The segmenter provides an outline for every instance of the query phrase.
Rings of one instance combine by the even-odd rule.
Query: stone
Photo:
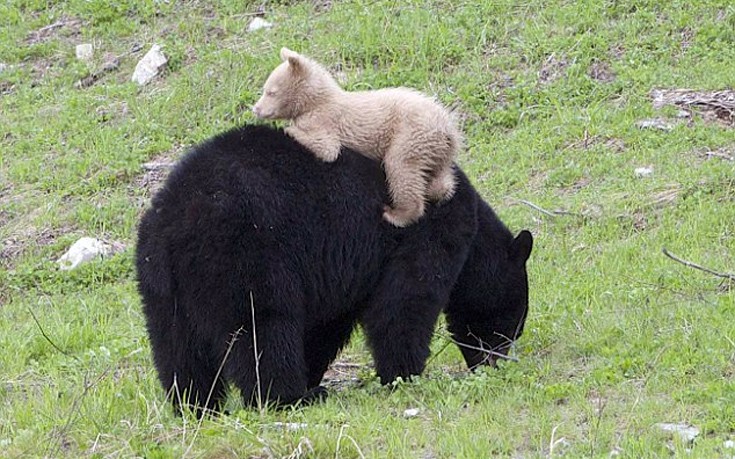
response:
[[[669,122],[662,118],[653,118],[649,119],[646,119],[636,122],[636,126],[641,129],[655,129],[665,131],[667,132],[673,130],[674,126]]]
[[[154,44],[138,63],[132,76],[132,80],[142,86],[147,84],[155,78],[167,63],[167,59],[161,51],[160,45]]]
[[[267,29],[272,28],[273,24],[259,17],[256,17],[252,19],[247,28],[247,32],[253,32],[262,29]]]
[[[406,418],[411,418],[415,417],[419,415],[420,411],[418,408],[408,408],[410,409],[406,409],[403,413],[403,417]]]
[[[659,423],[655,425],[660,429],[667,432],[671,432],[677,434],[683,441],[687,442],[691,442],[699,435],[700,431],[697,427],[682,423]]]
[[[71,246],[66,253],[61,256],[57,261],[61,270],[72,270],[87,262],[99,257],[103,257],[111,255],[115,252],[111,245],[97,239],[89,237],[82,237]]]
[[[634,173],[636,177],[641,178],[648,177],[652,175],[654,170],[650,167],[639,167],[634,170]]]
[[[84,44],[80,44],[76,46],[76,55],[77,59],[84,61],[88,61],[92,59],[94,53],[94,49],[92,44],[86,43]]]

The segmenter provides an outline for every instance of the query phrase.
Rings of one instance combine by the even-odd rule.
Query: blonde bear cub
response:
[[[395,226],[404,227],[416,222],[424,213],[426,200],[443,201],[451,198],[455,190],[455,179],[452,165],[462,143],[462,135],[448,111],[434,100],[414,90],[403,88],[389,88],[371,91],[348,92],[342,89],[325,68],[316,62],[287,48],[282,48],[280,54],[283,62],[275,68],[265,83],[262,96],[252,109],[258,118],[291,120],[290,126],[284,130],[287,134],[306,147],[321,160],[331,162],[338,158],[342,146],[352,149],[369,158],[382,161],[393,206],[385,206],[383,218]]]

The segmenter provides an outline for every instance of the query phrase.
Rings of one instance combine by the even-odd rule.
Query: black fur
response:
[[[381,382],[388,383],[399,377],[407,378],[423,371],[438,314],[445,309],[450,330],[457,342],[477,347],[502,349],[521,334],[527,308],[527,284],[525,266],[533,242],[530,233],[522,232],[516,240],[459,170],[456,196],[440,206],[431,205],[420,222],[401,230],[382,220],[382,208],[387,200],[385,178],[378,163],[346,150],[335,163],[323,163],[279,130],[261,126],[247,126],[224,133],[195,148],[179,162],[139,223],[136,270],[155,362],[162,385],[177,392],[172,398],[200,408],[220,409],[226,380],[240,388],[246,402],[273,401],[283,404],[321,396],[320,380],[359,322],[364,328]],[[487,360],[487,353],[463,348],[463,354],[470,368]],[[254,341],[257,345],[260,392],[258,386]]]

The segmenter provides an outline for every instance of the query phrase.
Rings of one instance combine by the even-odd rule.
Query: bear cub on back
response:
[[[371,91],[350,92],[343,90],[325,68],[313,60],[283,47],[280,54],[283,61],[271,74],[265,83],[262,96],[253,108],[254,115],[264,119],[286,119],[292,122],[284,131],[323,161],[332,162],[337,159],[343,146],[351,149],[369,158],[382,161],[393,206],[385,206],[383,218],[395,226],[404,227],[414,223],[425,214],[425,201],[446,201],[454,195],[456,183],[452,164],[463,142],[461,133],[448,111],[435,100],[409,88],[389,88]]]

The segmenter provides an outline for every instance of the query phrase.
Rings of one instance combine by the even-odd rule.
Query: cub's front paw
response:
[[[329,163],[336,161],[339,157],[340,153],[340,146],[335,147],[327,147],[315,152],[316,156],[323,161]]]
[[[298,141],[299,139],[299,129],[293,126],[289,126],[284,128],[284,133],[290,137]]]

